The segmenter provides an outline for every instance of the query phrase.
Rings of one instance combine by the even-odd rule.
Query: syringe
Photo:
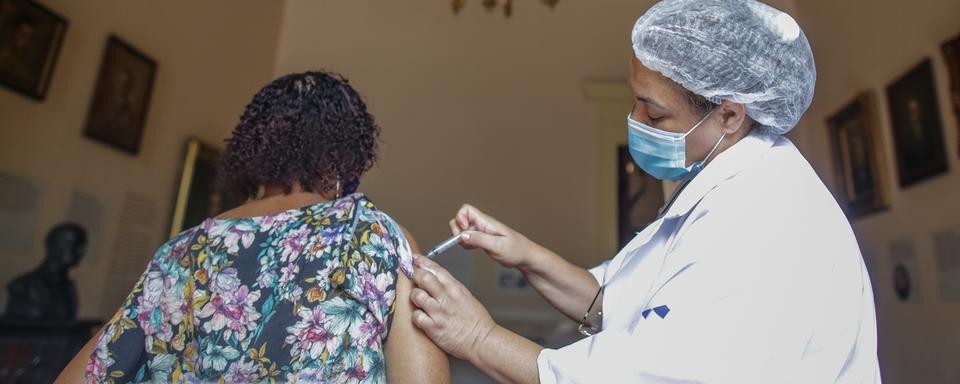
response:
[[[431,259],[435,257],[448,250],[459,243],[460,238],[461,239],[463,232],[453,236],[444,241],[433,248],[424,256]],[[467,230],[473,230],[472,229]]]

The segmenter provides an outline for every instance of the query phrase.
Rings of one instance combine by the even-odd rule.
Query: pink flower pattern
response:
[[[361,194],[353,194],[338,200],[268,216],[240,219],[211,219],[179,235],[160,248],[115,317],[108,322],[86,366],[85,383],[162,381],[167,382],[335,382],[380,383],[387,381],[382,348],[391,321],[398,273],[412,273],[412,254],[399,226]]]

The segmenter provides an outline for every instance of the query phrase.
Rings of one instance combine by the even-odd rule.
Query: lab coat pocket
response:
[[[678,305],[682,307],[684,302],[689,303],[689,296],[697,294],[693,292],[685,292],[685,288],[683,284],[679,284],[671,287],[671,283],[675,278],[679,278],[689,267],[694,266],[692,261],[676,268],[666,269],[660,274],[656,278],[646,298],[642,304],[640,315],[634,318],[630,329],[632,330],[643,322],[650,321],[669,321],[668,317],[673,310]]]

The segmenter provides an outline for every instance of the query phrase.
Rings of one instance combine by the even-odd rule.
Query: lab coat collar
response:
[[[780,136],[775,134],[754,130],[734,145],[709,162],[699,174],[678,189],[679,195],[675,197],[673,202],[662,217],[668,219],[686,215],[705,196],[712,190],[725,181],[730,179],[745,169],[759,162],[761,157],[771,148]]]

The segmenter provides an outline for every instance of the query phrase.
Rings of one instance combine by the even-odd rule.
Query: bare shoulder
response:
[[[403,226],[398,223],[398,225],[403,233],[407,241],[410,246],[412,252],[416,254],[420,254],[421,252],[417,243],[415,239],[411,233]]]

